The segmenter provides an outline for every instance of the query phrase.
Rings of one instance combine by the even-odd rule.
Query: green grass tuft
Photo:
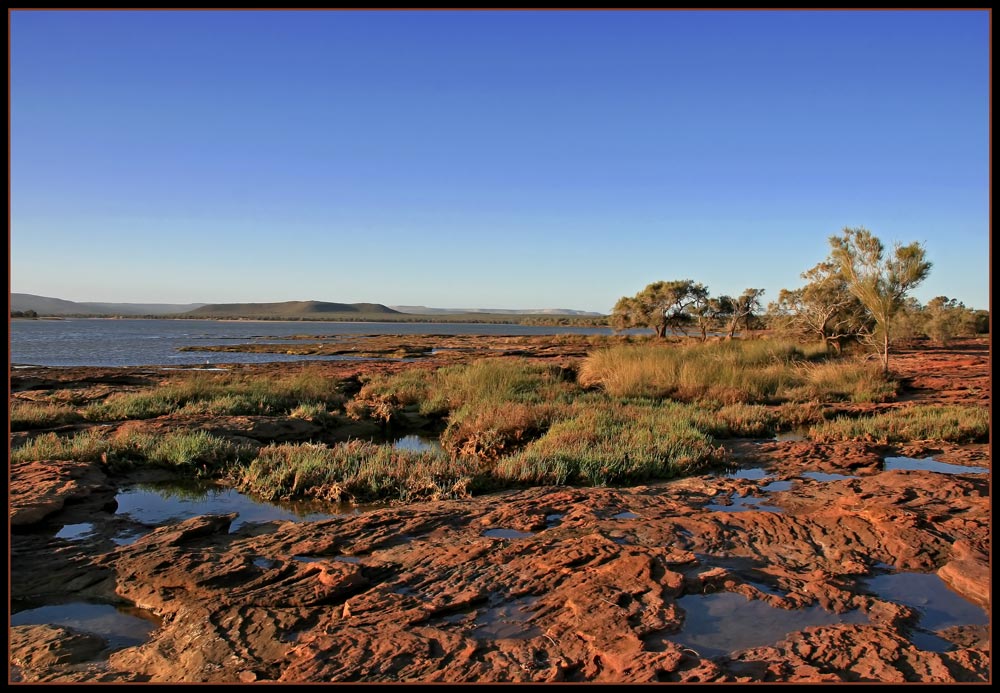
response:
[[[862,440],[886,444],[907,442],[917,440],[935,440],[959,443],[988,442],[990,429],[989,424],[989,410],[980,407],[920,405],[862,417],[838,417],[810,428],[810,438],[822,442],[848,440]]]
[[[9,408],[11,431],[21,431],[52,427],[80,422],[83,418],[74,407],[64,404],[51,403],[47,404],[41,404],[30,402],[14,401]]]

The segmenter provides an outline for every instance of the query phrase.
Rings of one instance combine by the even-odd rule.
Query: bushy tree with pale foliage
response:
[[[892,317],[902,305],[908,292],[920,284],[929,273],[932,264],[925,259],[925,249],[917,242],[904,246],[897,242],[890,255],[886,255],[883,243],[868,230],[863,228],[845,228],[840,236],[832,236],[829,240],[832,248],[831,259],[846,281],[848,290],[864,305],[875,324],[875,329],[864,336],[877,348],[885,373],[889,370],[890,325]]]

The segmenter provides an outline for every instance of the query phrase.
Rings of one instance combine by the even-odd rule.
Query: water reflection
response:
[[[116,495],[117,515],[126,516],[133,521],[154,527],[179,522],[199,515],[238,513],[231,526],[231,532],[249,522],[286,521],[316,521],[354,513],[356,509],[352,506],[327,504],[316,502],[285,502],[277,503],[259,500],[243,494],[235,489],[222,487],[208,483],[192,483],[186,484],[167,483],[163,484],[142,484],[123,489]],[[117,544],[130,543],[142,536],[132,529],[123,531],[114,538]]]
[[[890,457],[886,457],[884,461],[884,469],[888,471],[895,470],[928,471],[949,474],[989,473],[989,468],[944,463],[931,458]]]
[[[670,635],[669,639],[692,649],[704,657],[715,657],[745,649],[775,644],[790,634],[810,626],[829,625],[844,623],[868,623],[868,618],[862,612],[854,611],[838,614],[826,611],[817,605],[810,607],[790,610],[773,607],[762,601],[749,600],[741,595],[729,592],[721,592],[707,595],[689,595],[677,600],[685,613],[684,625],[680,633]]]
[[[161,624],[160,619],[151,612],[131,606],[115,605],[84,602],[71,602],[60,604],[53,604],[18,610],[10,616],[10,626],[47,624],[71,628],[102,637],[107,641],[109,649],[114,650],[139,645],[149,640],[149,635]]]

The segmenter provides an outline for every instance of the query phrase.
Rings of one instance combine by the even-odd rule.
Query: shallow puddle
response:
[[[55,535],[56,538],[72,540],[83,539],[94,532],[94,525],[91,523],[65,524]]]
[[[436,452],[443,453],[444,451],[439,439],[433,437],[421,435],[408,435],[394,440],[392,444],[395,449],[416,452],[420,453],[425,452]]]
[[[955,644],[932,633],[920,630],[915,630],[909,634],[909,639],[915,646],[921,650],[940,653],[949,651],[956,648]]]
[[[234,531],[244,524],[250,522],[283,521],[313,521],[327,519],[355,512],[353,507],[310,503],[278,504],[257,500],[232,489],[208,484],[185,485],[169,484],[141,485],[121,490],[116,496],[118,506],[116,514],[127,516],[134,521],[148,525],[160,526],[208,514],[238,513],[238,517],[232,523],[230,530]],[[132,543],[144,533],[129,530],[114,536],[114,541],[119,544]]]
[[[148,641],[151,633],[161,625],[160,619],[151,612],[134,607],[84,602],[71,602],[62,604],[54,604],[20,610],[10,616],[10,625],[40,625],[47,624],[71,628],[102,637],[108,642],[109,649],[114,650],[140,645]]]
[[[720,556],[694,552],[700,566],[720,567],[724,568],[742,580],[763,592],[777,596],[784,596],[786,592],[769,583],[776,578],[761,570],[766,564],[762,561],[751,557],[729,556]]]
[[[753,480],[761,480],[769,476],[769,473],[764,469],[760,467],[755,467],[753,468],[748,468],[731,471],[725,474],[726,478]]]
[[[939,576],[933,573],[920,573],[905,572],[879,575],[861,581],[862,589],[878,598],[912,607],[920,612],[918,627],[930,631],[934,631],[958,625],[980,625],[989,623],[989,615],[980,607],[951,590]]]
[[[808,428],[799,428],[788,431],[779,433],[774,436],[773,440],[777,442],[794,442],[803,441],[808,439]]]
[[[527,622],[533,614],[531,608],[538,600],[538,596],[526,596],[502,604],[495,607],[478,610],[473,624],[474,628],[471,632],[472,637],[479,639],[528,639],[542,635],[542,631],[537,626]]]
[[[896,470],[919,471],[928,471],[949,474],[989,473],[989,468],[944,463],[931,458],[886,457],[884,461],[884,470],[889,471]]]
[[[486,530],[482,533],[482,536],[494,538],[513,539],[520,539],[529,537],[535,534],[532,532],[524,532],[511,529],[496,528],[492,529]]]
[[[759,488],[763,492],[781,492],[790,490],[792,487],[794,482],[790,481],[775,481]]]
[[[625,511],[619,513],[612,516],[612,519],[638,519],[640,516],[637,514],[630,511]]]
[[[859,611],[837,614],[826,611],[817,605],[800,609],[788,610],[773,607],[759,600],[749,600],[741,595],[729,592],[721,592],[707,595],[688,595],[677,600],[685,613],[684,625],[680,633],[670,635],[669,639],[693,650],[703,657],[716,657],[749,648],[773,645],[790,634],[811,626],[845,623],[868,623],[868,617]]]
[[[768,505],[766,498],[747,495],[749,496],[736,496],[731,499],[731,505],[727,505],[719,503],[709,503],[704,506],[706,509],[717,512],[734,512],[757,511],[780,513],[784,512],[780,507]],[[726,496],[722,495],[712,500],[724,500]]]
[[[834,481],[859,478],[857,476],[832,473],[812,472],[802,472],[800,476],[822,482]]]
[[[550,514],[545,516],[546,526],[548,528],[552,528],[561,524],[561,520],[565,517],[565,514]]]

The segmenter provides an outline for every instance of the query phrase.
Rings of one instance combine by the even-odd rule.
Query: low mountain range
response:
[[[504,309],[482,308],[471,308],[449,309],[418,306],[395,305],[389,307],[396,311],[410,314],[431,315],[464,314],[483,313],[497,315],[555,315],[589,317],[600,317],[604,314],[595,312],[556,308],[538,309]]]
[[[381,304],[369,303],[355,303],[351,304],[316,301],[287,301],[289,302],[262,303],[206,304],[184,314],[193,317],[234,317],[249,316],[272,317],[304,317],[331,314],[398,315],[399,312]]]
[[[78,302],[23,293],[10,293],[10,311],[15,312],[33,311],[42,316],[86,315],[91,316],[169,316],[200,318],[225,318],[248,317],[275,318],[317,318],[338,316],[359,318],[363,316],[384,317],[411,315],[431,316],[490,315],[593,317],[602,317],[600,313],[567,309],[451,309],[401,305],[391,306],[375,303],[342,303],[318,301],[292,301],[269,303],[237,303],[217,304],[197,303],[183,304]]]
[[[187,312],[205,305],[201,303],[180,304],[144,303],[78,302],[23,293],[10,293],[10,310],[23,312],[31,310],[41,315],[162,315]]]

